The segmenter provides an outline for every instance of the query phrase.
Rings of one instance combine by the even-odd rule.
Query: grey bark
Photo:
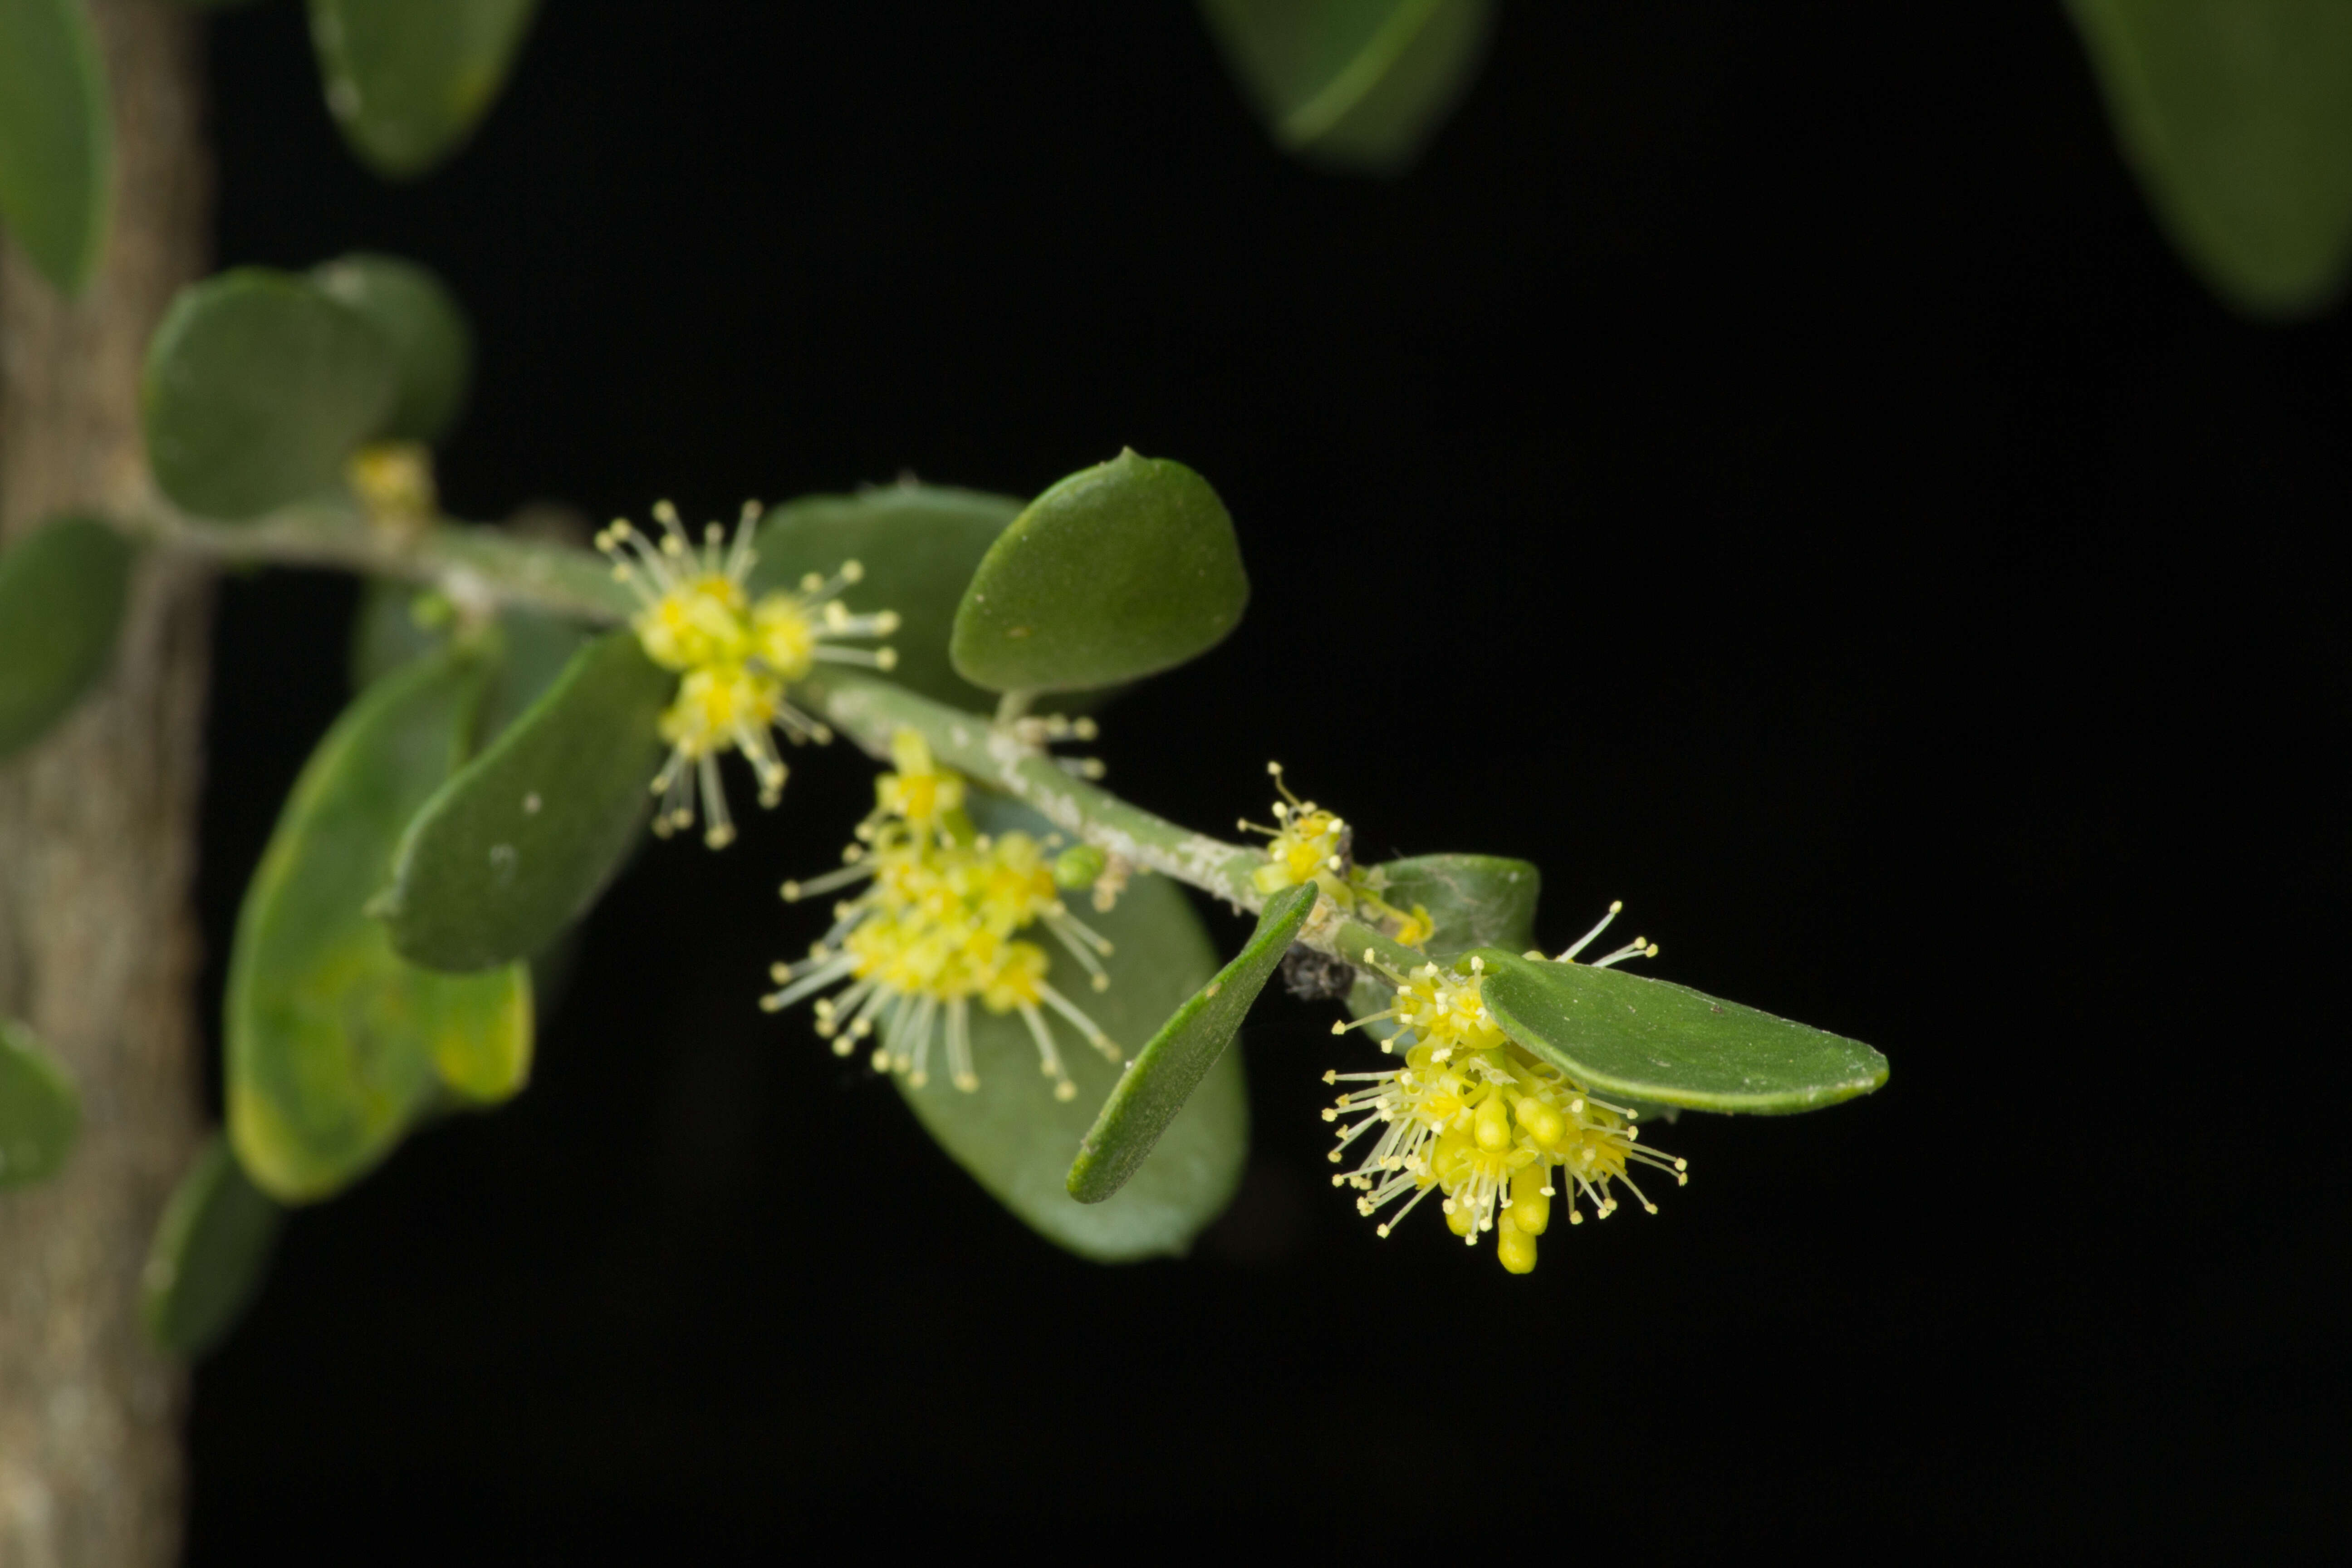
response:
[[[160,1568],[179,1555],[185,1374],[145,1346],[137,1321],[138,1279],[146,1244],[164,1199],[192,1155],[197,1134],[196,939],[191,905],[209,605],[208,579],[191,563],[148,552],[138,569],[124,636],[110,677],[55,734],[0,767],[0,1012],[24,1019],[72,1071],[83,1096],[83,1135],[66,1170],[48,1184],[0,1194],[0,1563],[11,1568]],[[202,142],[199,35],[194,17],[153,0],[90,0],[111,86],[116,159],[112,226],[100,271],[79,301],[64,300],[9,247],[0,256],[0,538],[19,532],[57,510],[126,505],[146,486],[137,414],[138,374],[146,339],[173,291],[198,273],[205,258],[210,174]]]

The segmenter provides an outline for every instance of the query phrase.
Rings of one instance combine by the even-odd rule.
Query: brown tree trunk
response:
[[[209,604],[208,581],[192,563],[146,554],[111,677],[55,734],[0,767],[0,1013],[23,1018],[70,1069],[83,1095],[83,1134],[66,1170],[50,1184],[0,1194],[0,1563],[10,1568],[158,1568],[177,1559],[182,1523],[184,1373],[145,1346],[136,1315],[140,1264],[163,1202],[192,1155],[197,1131],[196,940],[191,906]],[[112,226],[100,271],[79,301],[63,300],[9,247],[0,258],[0,538],[18,533],[57,510],[128,506],[146,485],[138,420],[138,375],[146,339],[173,291],[201,270],[207,247],[209,171],[201,137],[199,33],[192,16],[153,0],[90,0],[111,88],[116,162]]]

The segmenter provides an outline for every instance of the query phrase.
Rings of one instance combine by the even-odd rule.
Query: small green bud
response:
[[[1091,845],[1078,845],[1062,852],[1054,861],[1053,875],[1057,885],[1066,889],[1078,889],[1091,886],[1102,874],[1107,865],[1107,857],[1101,849]]]

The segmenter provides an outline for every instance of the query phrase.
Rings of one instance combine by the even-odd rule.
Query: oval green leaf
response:
[[[325,295],[360,315],[385,339],[394,351],[397,393],[385,424],[374,434],[390,438],[434,443],[446,435],[463,408],[473,366],[471,329],[453,294],[436,276],[420,265],[394,257],[354,252],[311,269],[310,279]]]
[[[66,1070],[46,1053],[26,1026],[0,1019],[0,1190],[42,1182],[62,1166],[74,1143],[79,1126],[79,1097]]]
[[[0,759],[27,746],[65,716],[103,673],[110,661],[126,601],[132,551],[127,542],[110,527],[85,518],[50,521],[0,553]]]
[[[487,738],[499,737],[550,689],[593,634],[574,623],[510,608],[499,615],[496,636],[482,645],[498,653],[478,733]],[[416,613],[419,605],[446,604],[424,589],[379,579],[367,584],[354,624],[351,660],[354,689],[362,689],[402,665],[428,655],[447,642],[447,627],[425,625]],[[554,1011],[576,965],[579,932],[574,927],[530,959],[534,1015],[542,1025]]]
[[[1380,897],[1399,909],[1425,908],[1434,923],[1434,934],[1423,945],[1434,958],[1448,960],[1473,948],[1492,946],[1516,952],[1528,950],[1534,942],[1533,922],[1540,887],[1540,872],[1532,863],[1511,858],[1469,854],[1438,854],[1389,861],[1372,868],[1384,882]]]
[[[216,1134],[209,1140],[169,1200],[150,1247],[142,1279],[142,1318],[151,1342],[166,1352],[194,1359],[212,1348],[232,1329],[259,1289],[285,1211],[252,1183],[234,1157],[227,1140]]]
[[[1240,953],[1174,1013],[1130,1062],[1088,1131],[1065,1180],[1070,1196],[1094,1205],[1110,1198],[1132,1177],[1233,1040],[1249,1009],[1280,963],[1315,905],[1319,891],[1312,882],[1285,889],[1267,901],[1253,934]]]
[[[376,174],[407,180],[425,174],[458,150],[485,115],[503,85],[536,6],[536,0],[309,0],[310,21],[328,105],[353,153]]]
[[[1042,1237],[1080,1256],[1108,1263],[1180,1254],[1232,1198],[1247,1151],[1246,1092],[1237,1049],[1219,1056],[1140,1168],[1108,1203],[1079,1204],[1066,1188],[1071,1162],[1095,1122],[1095,1110],[1117,1088],[1122,1070],[1058,1025],[1063,1058],[1079,1093],[1059,1101],[1038,1068],[1038,1052],[1019,1018],[974,1011],[971,1032],[980,1088],[969,1092],[955,1089],[941,1074],[919,1089],[894,1079],[927,1130],[981,1185]],[[1212,976],[1217,966],[1207,933],[1181,890],[1160,877],[1139,877],[1110,912],[1083,917],[1116,945],[1105,963],[1113,982],[1106,992],[1091,992],[1076,965],[1055,952],[1050,978],[1118,1043],[1131,1049]],[[989,832],[1025,831],[1042,838],[1053,831],[1042,817],[993,796],[972,801],[972,816]]]
[[[148,454],[158,485],[180,506],[201,516],[240,521],[340,483],[350,452],[382,428],[398,394],[396,356],[387,340],[355,312],[330,300],[301,279],[261,268],[240,268],[190,286],[176,298],[150,343],[142,392]]]
[[[1203,0],[1203,13],[1236,78],[1281,146],[1309,163],[1358,173],[1396,174],[1412,165],[1456,104],[1482,62],[1494,16],[1491,0]]]
[[[1002,533],[982,560],[954,616],[950,648],[952,666],[967,680],[992,690],[1073,691],[1123,683],[1182,663],[1217,645],[1239,621],[1249,593],[1230,514],[1204,479],[1178,462],[1143,458],[1129,450],[1110,462],[1068,476],[1039,497]]]
[[[452,978],[405,963],[365,908],[389,869],[404,827],[462,758],[484,679],[478,661],[450,649],[400,670],[362,695],[328,733],[298,780],[247,892],[230,957],[226,1022],[228,1131],[243,1167],[278,1200],[311,1202],[339,1191],[385,1156],[446,1083],[471,1098],[493,1098],[519,1084],[532,1030],[528,969],[518,963],[490,973]]]
[[[2096,72],[2121,150],[2177,249],[2219,296],[2240,310],[2257,317],[2289,318],[2312,315],[2332,304],[2342,291],[2352,256],[2352,6],[2315,0],[2068,0]]]
[[[949,634],[967,586],[992,543],[1024,510],[1016,499],[956,489],[906,484],[877,488],[851,495],[805,497],[772,509],[760,527],[751,585],[755,592],[794,585],[809,572],[828,576],[846,560],[859,561],[866,575],[855,592],[856,608],[895,610],[902,626],[888,640],[898,658],[890,679],[940,701],[983,713],[994,708],[993,696],[958,676],[949,658]]]
[[[0,221],[47,280],[65,294],[79,294],[93,274],[103,247],[110,191],[110,118],[103,64],[82,0],[0,0]]]
[[[1859,1042],[1668,983],[1610,968],[1538,961],[1489,948],[1477,953],[1486,971],[1481,996],[1507,1034],[1589,1089],[1662,1105],[1714,1111],[1779,1114],[1819,1109],[1875,1089],[1886,1080],[1889,1064],[1879,1052]]]
[[[616,631],[583,648],[541,700],[424,806],[402,845],[391,889],[377,905],[398,951],[414,962],[438,970],[470,971],[526,959],[541,950],[593,903],[639,835],[652,801],[649,787],[665,755],[656,725],[676,688],[676,678],[647,660],[632,634]]]

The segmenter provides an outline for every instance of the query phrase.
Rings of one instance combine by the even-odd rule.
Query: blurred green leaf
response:
[[[104,245],[110,193],[111,126],[103,63],[82,0],[0,0],[0,221],[47,280],[65,294],[79,294],[95,270]]]
[[[576,624],[510,608],[500,615],[493,645],[499,651],[478,733],[487,742],[500,735],[549,689],[593,634]],[[378,579],[367,582],[354,625],[352,654],[352,685],[361,689],[401,665],[426,656],[446,644],[447,633],[418,624],[418,603],[437,603],[437,595],[404,584]],[[530,959],[535,1017],[542,1026],[554,1012],[577,966],[579,932],[571,927]]]
[[[1102,1107],[1066,1177],[1066,1191],[1082,1203],[1099,1204],[1118,1193],[1139,1167],[1231,1042],[1255,999],[1277,968],[1316,904],[1319,889],[1311,882],[1277,892],[1265,905],[1255,931],[1239,954],[1175,1011],[1134,1058]]]
[[[577,623],[512,608],[501,613],[498,619],[499,656],[494,674],[481,732],[486,739],[496,739],[530,710],[554,684],[595,635]]]
[[[2336,0],[2068,0],[2094,66],[2124,155],[2177,248],[2216,293],[2243,313],[2288,319],[2315,314],[2339,298],[2352,256],[2352,6]]]
[[[399,952],[430,968],[465,972],[527,958],[544,947],[589,908],[618,868],[647,816],[652,782],[666,752],[656,725],[677,686],[676,677],[650,663],[631,634],[617,631],[583,647],[540,701],[425,805],[402,845],[390,893],[378,905]]]
[[[132,549],[111,527],[84,518],[51,521],[0,552],[0,759],[28,745],[70,711],[110,663],[127,595]]]
[[[1238,1050],[1220,1056],[1139,1171],[1107,1203],[1079,1204],[1066,1188],[1068,1167],[1095,1121],[1095,1110],[1116,1088],[1121,1069],[1062,1029],[1063,1056],[1079,1094],[1058,1101],[1038,1067],[1038,1053],[1020,1018],[974,1010],[971,1033],[980,1089],[958,1091],[940,1075],[918,1089],[894,1079],[927,1130],[987,1191],[1040,1235],[1076,1254],[1106,1263],[1181,1253],[1231,1199],[1247,1151],[1246,1094]],[[1068,977],[1076,966],[1056,952],[1051,977],[1117,1042],[1130,1048],[1213,975],[1217,966],[1206,932],[1181,889],[1160,877],[1140,877],[1108,914],[1087,913],[1087,922],[1117,944],[1106,963],[1113,984],[1099,994]],[[986,832],[1025,831],[1042,839],[1053,831],[1044,818],[996,797],[975,798],[971,814]]]
[[[396,668],[432,653],[447,643],[446,624],[455,617],[434,609],[446,604],[436,595],[404,582],[376,578],[362,580],[360,602],[354,616],[349,657],[350,682],[354,691],[363,689]],[[419,619],[420,605],[428,612],[425,619]]]
[[[1230,516],[1206,480],[1180,463],[1143,458],[1129,450],[1108,463],[1068,476],[1039,497],[1002,533],[982,560],[955,615],[950,645],[952,666],[965,679],[992,690],[1070,691],[1118,684],[1181,664],[1215,647],[1239,622],[1249,590]]]
[[[1487,971],[1480,995],[1507,1035],[1591,1091],[1664,1105],[1713,1111],[1773,1114],[1811,1110],[1869,1092],[1885,1084],[1889,1066],[1882,1054],[1861,1043],[1668,983],[1611,968],[1530,960],[1493,948],[1476,952]]]
[[[257,268],[228,271],[181,290],[151,342],[142,390],[149,458],[159,486],[180,506],[197,514],[234,521],[339,484],[351,451],[382,428],[397,395],[397,361],[390,343],[363,319],[299,278]]]
[[[165,1352],[194,1359],[214,1347],[236,1323],[258,1289],[284,1216],[284,1210],[253,1184],[234,1157],[226,1138],[211,1136],[168,1202],[151,1245],[142,1280],[142,1318],[151,1341]]]
[[[411,818],[461,760],[484,679],[478,659],[452,648],[398,670],[363,694],[329,731],[296,784],[247,895],[230,958],[226,1025],[229,1132],[240,1161],[257,1184],[282,1202],[313,1202],[347,1185],[388,1153],[446,1083],[470,1098],[490,1098],[517,1087],[530,1049],[531,1006],[527,967],[518,963],[491,973],[453,977],[414,967],[394,953],[383,927],[365,913]]]
[[[1492,0],[1203,0],[1203,13],[1235,76],[1279,144],[1307,162],[1358,173],[1395,174],[1412,165],[1466,89],[1482,62],[1493,19]]]
[[[867,489],[853,495],[805,497],[771,510],[757,536],[758,561],[750,584],[755,592],[791,586],[811,572],[828,576],[847,559],[861,562],[866,574],[854,593],[857,609],[895,609],[903,621],[889,640],[898,658],[891,679],[936,700],[983,713],[993,710],[994,697],[956,675],[947,647],[959,603],[989,547],[1023,510],[1021,500],[963,489],[908,484]]]
[[[499,735],[547,691],[593,634],[576,623],[511,607],[498,615],[496,637],[486,639],[486,649],[496,653],[478,735],[486,741]],[[445,603],[436,593],[403,583],[375,578],[365,584],[353,624],[350,659],[352,685],[361,690],[393,669],[446,646],[452,629]]]
[[[536,0],[309,0],[310,28],[330,108],[354,155],[381,176],[404,180],[425,174],[457,150],[487,112],[502,87],[535,8]]]
[[[427,268],[399,258],[353,252],[311,269],[310,279],[324,294],[364,318],[393,347],[398,392],[385,425],[373,434],[388,438],[436,443],[446,435],[464,407],[473,364],[472,332],[463,311],[447,287]]]
[[[0,1018],[0,1191],[46,1180],[61,1167],[73,1146],[79,1126],[79,1097],[66,1070],[45,1052],[26,1027]]]

